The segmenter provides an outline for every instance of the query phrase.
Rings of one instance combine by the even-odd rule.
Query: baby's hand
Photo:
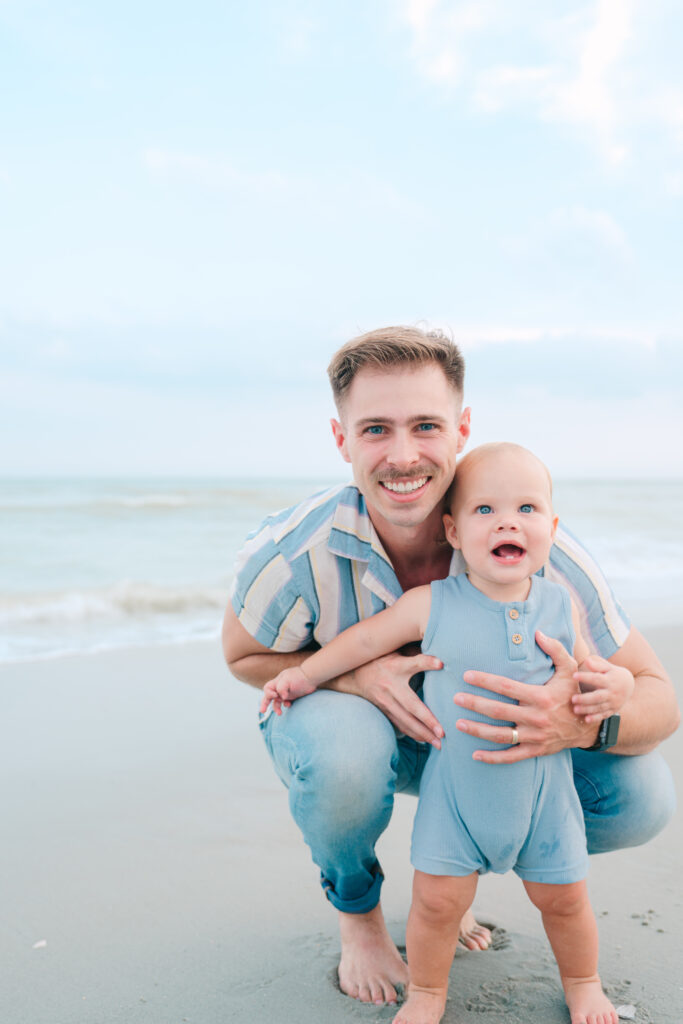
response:
[[[314,691],[316,687],[306,675],[302,667],[298,666],[283,670],[277,677],[265,684],[263,691],[263,697],[260,707],[260,712],[265,713],[271,702],[275,711],[279,716],[282,712],[282,707],[289,707],[292,701]]]
[[[597,655],[591,653],[579,666],[573,678],[579,682],[582,692],[572,696],[573,711],[588,723],[601,721],[618,712],[633,692],[635,684],[633,674],[624,667],[617,666]]]

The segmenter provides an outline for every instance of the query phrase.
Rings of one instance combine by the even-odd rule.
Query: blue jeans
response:
[[[338,910],[363,914],[378,904],[383,875],[374,851],[376,842],[390,821],[395,792],[416,794],[430,748],[407,737],[397,737],[394,727],[379,709],[360,697],[322,690],[293,703],[281,716],[270,714],[260,726],[277,773],[288,790],[291,812],[321,872],[321,884],[329,900]],[[671,771],[657,752],[632,757],[573,750],[574,778],[584,813],[589,854],[643,844],[659,832],[670,818],[676,805]]]

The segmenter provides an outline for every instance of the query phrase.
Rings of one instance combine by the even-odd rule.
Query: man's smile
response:
[[[394,493],[401,494],[411,493],[419,489],[424,486],[430,478],[426,475],[408,480],[383,480],[379,481],[380,485],[386,489]]]

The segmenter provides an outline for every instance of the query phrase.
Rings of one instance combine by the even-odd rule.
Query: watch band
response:
[[[592,746],[583,749],[590,751],[603,751],[612,747],[616,744],[618,736],[620,721],[620,717],[617,713],[603,720],[600,724],[596,741]]]

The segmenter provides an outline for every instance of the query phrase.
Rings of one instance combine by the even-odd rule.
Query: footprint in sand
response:
[[[479,993],[466,1001],[466,1009],[471,1012],[491,1013],[511,1009],[518,1017],[520,1011],[530,1012],[547,1010],[557,1007],[558,1000],[563,1003],[561,991],[554,979],[539,976],[526,975],[518,977],[512,977],[499,981],[481,984]]]

